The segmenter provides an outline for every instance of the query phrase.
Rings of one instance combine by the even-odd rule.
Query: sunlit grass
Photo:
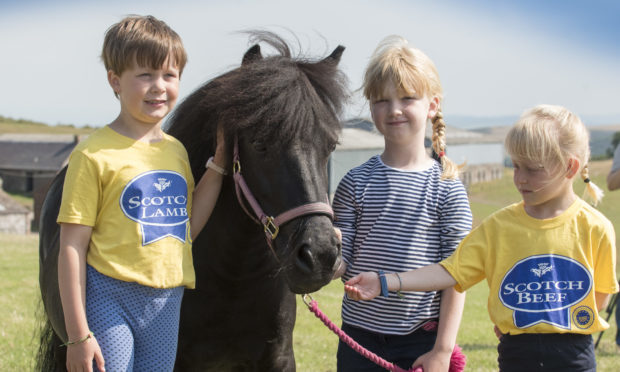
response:
[[[38,237],[34,235],[0,235],[0,371],[31,371],[38,340],[34,337],[36,325],[35,315],[39,301],[38,278]],[[488,290],[485,281],[469,289],[458,340],[468,359],[467,371],[496,371],[497,343],[486,308]],[[297,321],[294,336],[294,345],[298,372],[324,372],[336,370],[336,352],[338,338],[313,315],[298,297]],[[469,191],[474,216],[478,221],[505,205],[520,199],[512,184],[511,173],[508,169],[503,179],[473,186]],[[616,323],[613,316],[610,320],[611,328],[606,331],[597,351],[598,371],[617,371],[620,364],[620,355],[615,346]],[[335,281],[313,295],[321,310],[337,325],[341,325],[340,308],[343,291],[341,281]],[[615,225],[616,231],[620,231],[620,192],[608,192],[599,208]],[[605,176],[611,164],[608,160],[591,164],[591,178],[605,190]],[[579,195],[583,188],[583,183],[576,180],[575,187]]]

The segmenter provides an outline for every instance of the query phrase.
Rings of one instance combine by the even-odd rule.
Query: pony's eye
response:
[[[263,154],[268,152],[268,149],[266,144],[261,141],[253,141],[252,144],[253,149],[257,152]]]
[[[336,142],[334,143],[332,143],[328,145],[328,150],[330,154],[335,151],[338,143]]]

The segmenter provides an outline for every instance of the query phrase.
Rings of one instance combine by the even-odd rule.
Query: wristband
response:
[[[389,295],[387,283],[384,271],[383,270],[379,270],[378,273],[380,282],[381,290],[381,296],[384,297],[388,297]]]
[[[228,175],[228,172],[223,168],[219,166],[213,162],[213,157],[210,157],[207,162],[205,166],[206,168],[210,168],[222,175]]]
[[[90,332],[84,337],[78,340],[74,341],[69,341],[59,346],[64,347],[72,345],[79,344],[83,343],[87,341],[94,336],[93,332],[92,331],[88,331]]]
[[[397,296],[402,299],[405,297],[401,292],[402,288],[402,281],[400,276],[398,272],[393,273],[397,276],[399,283],[399,287],[397,291],[396,292]]]

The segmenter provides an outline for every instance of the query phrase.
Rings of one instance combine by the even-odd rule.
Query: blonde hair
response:
[[[572,113],[564,107],[551,105],[539,105],[521,114],[520,118],[509,131],[505,140],[505,148],[508,154],[514,159],[524,160],[543,165],[555,170],[560,177],[569,166],[572,158],[577,159],[580,167],[580,174],[586,185],[583,199],[588,199],[595,205],[603,198],[603,191],[589,179],[588,162],[590,157],[589,134],[585,126],[577,115]]]
[[[175,65],[181,75],[187,61],[187,55],[179,35],[164,22],[152,16],[144,16],[130,15],[110,27],[106,32],[101,57],[107,71],[112,71],[120,76],[126,69],[131,68],[135,60],[138,66],[159,69],[167,62]]]
[[[363,93],[366,99],[371,101],[373,97],[380,97],[384,91],[386,84],[392,84],[408,94],[414,94],[430,97],[437,97],[439,101],[437,113],[431,120],[433,128],[432,141],[433,150],[438,154],[443,169],[442,174],[443,179],[454,179],[458,177],[459,167],[445,155],[446,144],[445,135],[445,125],[441,108],[441,103],[443,96],[441,84],[437,70],[431,59],[421,50],[411,47],[406,39],[399,36],[393,35],[385,38],[378,46],[374,52],[366,69],[363,82]]]

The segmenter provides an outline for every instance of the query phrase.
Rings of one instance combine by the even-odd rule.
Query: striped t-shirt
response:
[[[404,171],[386,166],[378,155],[347,173],[338,186],[333,203],[336,220],[335,225],[342,230],[342,254],[348,268],[342,278],[344,282],[360,272],[369,271],[401,272],[436,263],[451,255],[459,243],[471,230],[472,218],[466,191],[460,180],[441,180],[441,165],[436,162],[428,169],[421,171]],[[342,307],[342,318],[344,323],[378,333],[403,335],[410,333],[422,325],[426,320],[439,318],[440,293],[434,292],[401,292],[406,296],[403,300],[393,292],[386,298],[380,296],[370,301],[353,301],[344,295]]]

